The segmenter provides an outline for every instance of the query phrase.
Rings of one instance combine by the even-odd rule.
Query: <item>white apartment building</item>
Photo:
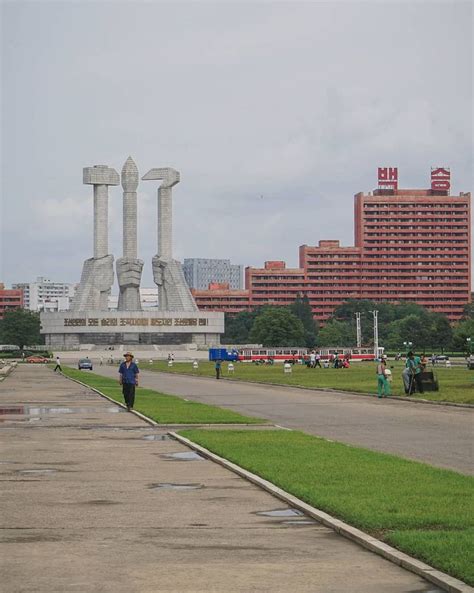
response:
[[[151,307],[158,307],[158,288],[156,287],[154,288],[140,288],[140,296],[141,304],[143,309],[147,309]],[[108,298],[108,310],[116,310],[118,306],[118,295],[110,295]]]
[[[41,276],[36,278],[35,282],[12,284],[12,288],[23,290],[24,300],[24,308],[34,311],[60,311],[69,310],[73,298],[75,293],[76,285],[68,283],[54,282],[47,278]]]

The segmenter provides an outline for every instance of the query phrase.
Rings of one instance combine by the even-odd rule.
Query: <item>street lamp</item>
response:
[[[374,358],[376,361],[379,357],[379,346],[378,325],[378,310],[368,311],[373,314],[374,324],[373,330],[374,332]]]
[[[467,337],[469,338],[466,338],[467,345],[469,354],[470,357],[472,352],[471,349],[471,337]]]
[[[406,354],[407,353],[412,349],[413,343],[410,341],[404,341],[403,344],[406,350]]]
[[[356,328],[357,344],[357,348],[361,348],[362,343],[361,334],[361,313],[359,312],[355,312],[356,320]]]

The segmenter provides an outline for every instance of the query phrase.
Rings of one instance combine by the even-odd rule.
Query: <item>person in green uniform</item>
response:
[[[410,374],[410,383],[408,395],[412,395],[415,390],[415,384],[416,386],[416,390],[420,393],[424,392],[421,378],[422,368],[421,362],[421,358],[410,351],[407,356],[407,361],[406,365],[409,370]]]
[[[386,366],[386,362],[384,357],[378,362],[376,371],[377,373],[378,394],[378,398],[386,397],[386,396],[391,394],[390,388],[390,384],[387,379]]]

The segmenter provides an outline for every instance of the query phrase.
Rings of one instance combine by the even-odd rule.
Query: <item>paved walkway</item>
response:
[[[284,504],[218,465],[203,459],[180,460],[169,455],[190,452],[177,442],[168,439],[164,429],[157,430],[90,391],[42,367],[25,365],[20,367],[0,385],[0,471],[1,489],[0,570],[3,593],[65,593],[69,592],[140,593],[232,593],[236,592],[351,593],[410,593],[439,591],[418,577],[365,550],[316,523],[299,516],[266,516],[259,513],[285,508]]]
[[[435,466],[452,469],[467,474],[474,474],[474,409],[435,405],[426,405],[394,400],[372,398],[344,393],[303,390],[284,386],[272,386],[232,381],[226,381],[142,370],[141,385],[172,394],[181,395],[193,400],[225,407],[242,413],[269,419],[274,423],[316,435],[425,462]],[[95,366],[94,372],[117,378],[117,368],[110,366]]]

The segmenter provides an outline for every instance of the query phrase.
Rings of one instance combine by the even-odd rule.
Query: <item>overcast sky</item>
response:
[[[82,167],[100,164],[112,166],[119,172],[129,154],[136,160],[141,176],[153,167],[171,166],[181,172],[181,183],[174,187],[174,254],[177,259],[188,257],[229,258],[233,263],[261,267],[266,259],[284,259],[289,266],[298,266],[298,245],[314,245],[321,239],[340,239],[343,245],[353,245],[353,194],[376,188],[377,165],[399,166],[399,187],[428,188],[431,165],[450,165],[454,193],[472,190],[472,4],[468,2],[172,2],[2,2],[2,161],[2,241],[0,280],[8,285],[43,275],[57,281],[79,282],[83,260],[92,256],[92,187],[82,185]],[[156,252],[156,182],[141,182],[139,189],[139,256],[146,261],[141,286],[152,286],[151,259]],[[110,191],[110,251],[117,258],[122,255],[121,187]]]

